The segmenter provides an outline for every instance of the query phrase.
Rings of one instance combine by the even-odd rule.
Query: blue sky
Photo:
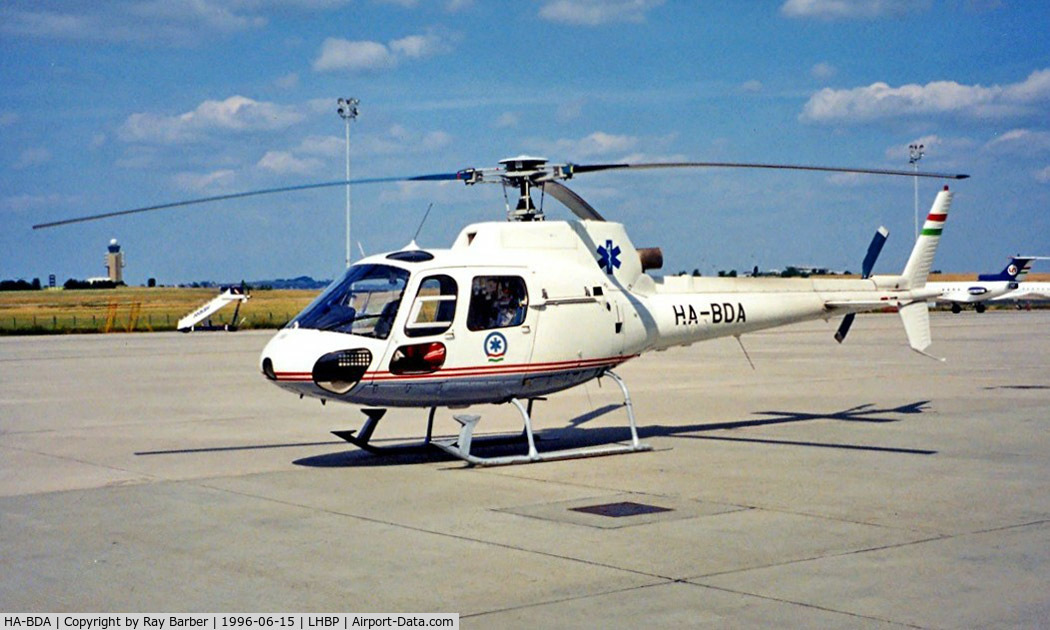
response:
[[[160,0],[90,1],[6,0],[0,14],[0,278],[102,276],[105,245],[114,237],[125,247],[128,283],[255,279],[297,276],[334,277],[344,265],[344,191],[338,188],[237,201],[37,231],[32,223],[195,197],[342,178],[344,167],[344,124],[335,111],[337,97],[357,96],[362,113],[350,130],[353,177],[404,175],[489,166],[519,153],[539,154],[557,162],[697,160],[778,162],[908,169],[907,144],[925,143],[922,170],[966,172],[973,178],[951,184],[957,194],[935,266],[946,271],[997,271],[1011,253],[1050,255],[1050,6],[1045,1],[975,0],[783,0],[764,2],[536,0],[510,3],[475,0]],[[606,217],[625,223],[636,245],[663,247],[667,271],[769,268],[798,264],[857,269],[874,228],[886,224],[891,235],[876,272],[898,272],[912,244],[913,178],[719,170],[602,173],[569,182]],[[370,255],[407,244],[430,202],[435,205],[418,239],[423,246],[447,247],[465,223],[504,218],[500,188],[446,183],[360,186],[353,188],[353,241]],[[922,180],[919,205],[924,213],[942,182]],[[551,200],[548,218],[568,216]]]

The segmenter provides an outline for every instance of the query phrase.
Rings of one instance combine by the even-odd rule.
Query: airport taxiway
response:
[[[266,383],[256,364],[269,332],[0,338],[0,609],[4,612],[459,612],[463,628],[608,627],[1039,627],[1050,617],[1050,312],[934,313],[932,351],[949,359],[939,364],[909,351],[896,315],[861,315],[844,346],[831,340],[837,322],[807,324],[743,337],[754,371],[732,338],[643,356],[618,369],[631,389],[643,439],[654,452],[499,468],[471,469],[440,454],[379,459],[334,438],[327,431],[358,427],[361,415],[350,406],[298,399]],[[627,439],[616,386],[591,383],[536,404],[535,427],[557,448]],[[394,410],[379,425],[377,440],[419,439],[425,428],[425,411]],[[521,430],[511,408],[483,408],[479,433]],[[459,425],[440,413],[435,433],[451,435]],[[644,506],[635,516],[603,515],[634,505]]]

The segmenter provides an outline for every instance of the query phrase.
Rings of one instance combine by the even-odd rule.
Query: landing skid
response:
[[[524,424],[524,433],[528,446],[527,454],[487,458],[471,454],[471,447],[474,441],[473,433],[480,418],[478,415],[457,415],[453,418],[462,425],[458,439],[432,441],[433,445],[473,466],[497,466],[610,455],[652,450],[652,446],[639,442],[633,408],[627,387],[620,377],[608,369],[603,375],[608,376],[615,381],[622,391],[629,422],[631,441],[629,445],[620,444],[585,448],[568,449],[548,451],[541,453],[535,448],[536,440],[531,424],[531,413],[532,401],[528,401],[528,409],[517,397],[510,400],[522,416]]]
[[[433,423],[436,408],[430,408],[426,437],[422,443],[384,447],[373,445],[370,441],[378,423],[385,414],[387,410],[383,408],[363,408],[366,419],[360,431],[354,436],[355,430],[331,431],[334,435],[368,452],[379,455],[418,453],[428,450],[430,446]]]
[[[432,432],[434,419],[437,407],[431,407],[429,412],[426,436],[421,443],[387,446],[378,446],[371,443],[371,439],[378,423],[385,414],[387,410],[383,408],[367,408],[361,409],[367,418],[359,432],[353,429],[347,430],[331,431],[332,434],[372,454],[380,455],[414,454],[426,452],[438,443],[432,440]],[[495,445],[521,442],[527,440],[524,432],[517,435],[486,436],[477,438],[474,442]],[[532,404],[535,399],[530,399],[528,403],[528,409],[531,413]]]

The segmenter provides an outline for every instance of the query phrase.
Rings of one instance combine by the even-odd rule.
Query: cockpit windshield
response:
[[[370,264],[351,266],[340,281],[334,283],[290,323],[288,327],[296,327],[339,332],[384,339],[389,335],[409,277],[409,272],[392,266]]]

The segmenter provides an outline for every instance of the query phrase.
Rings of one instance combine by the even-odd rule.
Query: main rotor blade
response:
[[[544,191],[549,194],[571,210],[574,214],[582,219],[587,219],[599,221],[605,221],[604,217],[596,211],[593,207],[574,191],[554,180],[550,180],[542,183]]]
[[[397,182],[406,181],[437,181],[462,179],[464,175],[460,173],[443,173],[413,176],[373,178],[335,181],[248,191],[173,202],[138,208],[65,219],[33,225],[33,229],[40,229],[127,215],[199,204],[210,202],[279,193],[348,185]]]
[[[945,179],[955,179],[959,180],[968,178],[969,174],[955,174],[934,172],[882,169],[838,167],[760,163],[706,162],[665,162],[663,163],[641,163],[631,164],[623,163],[580,165],[572,165],[572,174],[618,169],[696,168],[743,168],[832,172],[919,177]]]

